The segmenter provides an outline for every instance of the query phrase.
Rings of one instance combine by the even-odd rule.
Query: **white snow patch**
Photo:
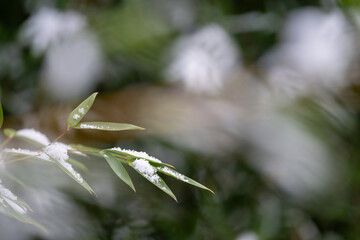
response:
[[[51,157],[60,162],[61,161],[66,161],[69,157],[67,153],[67,149],[68,150],[64,144],[60,143],[54,143],[44,148],[44,152]]]
[[[144,152],[141,152],[133,150],[122,149],[119,147],[115,147],[110,149],[113,150],[126,153],[138,158],[145,159],[155,162],[161,163],[161,161],[160,160],[156,158],[151,156]]]
[[[80,115],[78,114],[74,114],[73,119],[77,120],[78,119],[80,118]]]
[[[85,114],[85,112],[84,108],[79,108],[78,112],[81,114]]]
[[[37,131],[33,129],[20,129],[22,130],[17,131],[16,135],[22,137],[30,139],[35,141],[43,145],[48,145],[50,142],[47,136],[38,131]]]
[[[22,155],[33,156],[42,159],[42,160],[51,161],[51,159],[45,154],[43,152],[33,151],[25,149],[18,148],[18,149],[13,148],[11,149],[7,148],[2,151],[5,153],[9,153]]]
[[[1,184],[0,183],[0,203],[4,205],[5,208],[7,206],[3,204],[6,203],[14,210],[21,214],[26,214],[27,210],[26,208],[21,206],[15,202],[13,202],[17,200],[17,196],[14,195],[10,190],[6,188]],[[1,183],[1,179],[0,182]]]
[[[149,180],[153,183],[157,183],[159,181],[159,177],[156,173],[157,170],[152,166],[151,166],[149,162],[144,159],[136,159],[132,164],[134,168],[140,172],[141,173]]]
[[[21,206],[13,201],[5,198],[4,200],[6,201],[6,202],[12,209],[21,214],[25,214],[27,213],[27,209],[26,208]]]
[[[185,177],[185,176],[179,173],[174,171],[171,169],[167,167],[163,167],[162,169],[161,167],[161,170],[168,174],[177,178],[185,182],[189,182]]]
[[[104,129],[104,127],[102,126],[98,126],[89,124],[85,124],[84,123],[80,124],[81,129],[82,128],[93,129]]]
[[[78,182],[83,183],[84,181],[81,175],[74,170],[71,164],[67,162],[67,161],[69,157],[67,153],[68,147],[70,147],[62,143],[54,143],[44,148],[44,152],[48,155],[53,158],[65,168],[71,175],[75,177]]]
[[[17,200],[17,196],[14,195],[10,190],[6,188],[1,184],[0,185],[0,194],[2,198],[4,198],[12,200]]]

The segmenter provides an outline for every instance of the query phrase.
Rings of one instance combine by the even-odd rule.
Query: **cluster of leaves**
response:
[[[51,142],[47,138],[44,134],[31,129],[31,134],[22,134],[22,132],[11,129],[4,129],[4,133],[7,137],[2,146],[1,156],[3,160],[1,164],[6,164],[22,160],[31,159],[36,159],[52,163],[56,165],[79,184],[92,194],[96,193],[77,171],[73,169],[73,165],[80,169],[87,169],[82,163],[73,158],[77,156],[92,156],[104,158],[118,177],[135,191],[134,185],[124,165],[128,165],[141,175],[176,201],[176,197],[164,181],[157,173],[160,172],[176,179],[206,190],[212,192],[210,189],[180,173],[175,170],[174,167],[159,160],[143,152],[122,149],[117,147],[108,149],[99,149],[82,145],[73,144],[69,145],[59,142],[59,139],[65,135],[72,129],[88,129],[108,131],[135,130],[143,130],[143,128],[130,124],[106,122],[80,122],[92,106],[97,94],[96,92],[86,99],[69,114],[67,121],[67,130]],[[26,215],[27,211],[32,211],[30,207],[11,192],[0,184],[0,211],[21,221],[30,223],[46,231],[44,227]],[[22,139],[42,149],[35,151],[20,148],[16,149],[3,148],[13,138]],[[2,108],[0,104],[0,127],[2,126],[3,120]]]

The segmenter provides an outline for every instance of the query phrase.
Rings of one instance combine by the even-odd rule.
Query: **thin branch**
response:
[[[70,128],[67,129],[67,130],[60,135],[49,144],[51,144],[57,141],[65,135],[72,129]]]

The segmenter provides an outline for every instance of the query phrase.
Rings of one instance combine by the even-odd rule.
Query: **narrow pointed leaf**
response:
[[[119,177],[119,178],[132,188],[135,192],[136,191],[132,181],[126,170],[120,161],[113,156],[109,151],[104,151],[103,154],[104,158],[105,158],[112,169]]]
[[[55,159],[52,158],[54,163],[62,170],[72,178],[83,187],[92,194],[96,194],[95,193],[93,190],[83,178],[80,174],[73,169],[71,164],[66,162],[65,163],[61,163]],[[68,164],[70,165],[67,165]]]
[[[83,171],[86,172],[88,171],[88,168],[82,163],[72,158],[69,158],[67,161],[74,166]]]
[[[18,156],[22,156],[27,157],[33,159],[39,159],[48,162],[52,162],[51,158],[49,156],[42,152],[27,150],[29,149],[23,149],[17,148],[19,149],[4,149],[3,152],[4,153],[11,156],[13,155]]]
[[[0,168],[1,174],[2,175],[6,176],[8,178],[17,183],[24,188],[26,188],[26,187],[25,183],[15,176],[8,171],[3,168]]]
[[[33,220],[28,216],[26,215],[28,211],[32,211],[32,210],[29,205],[22,200],[18,197],[13,194],[9,189],[7,189],[1,185],[0,186],[1,189],[0,194],[0,212],[24,222],[32,224],[38,227],[44,231],[46,232],[46,229],[41,225]]]
[[[7,215],[25,223],[31,224],[37,227],[41,230],[46,233],[48,232],[46,228],[42,225],[34,220],[32,218],[25,214],[22,214],[18,212],[11,208],[8,204],[5,203],[0,205],[2,205],[2,212]]]
[[[89,110],[91,107],[98,93],[94,93],[86,99],[69,114],[67,121],[67,126],[69,129],[75,127],[82,119]]]
[[[2,107],[0,102],[0,129],[2,127],[3,121],[3,112]]]
[[[165,174],[173,177],[179,180],[184,182],[195,186],[209,191],[214,194],[214,192],[210,189],[192,179],[174,170],[167,167],[156,167],[157,170]]]
[[[94,130],[113,131],[134,130],[144,130],[144,128],[130,124],[123,123],[103,122],[82,122],[78,124],[73,128],[80,129],[90,129]]]
[[[131,164],[129,165],[132,166],[135,171],[136,171],[150,182],[163,191],[177,202],[176,196],[175,196],[171,190],[163,180],[157,173],[154,173],[154,174],[150,176],[141,172],[137,169]]]
[[[145,159],[153,164],[153,165],[158,166],[163,166],[165,165],[173,168],[175,167],[171,165],[160,161],[160,160],[157,159],[153,160],[154,158],[150,156],[143,152],[132,151],[135,153],[133,154],[128,153],[130,152],[124,152],[129,150],[122,151],[114,149],[106,149],[106,150],[111,152],[114,155],[124,157],[130,161],[134,161],[136,159]],[[147,155],[142,155],[145,154]]]

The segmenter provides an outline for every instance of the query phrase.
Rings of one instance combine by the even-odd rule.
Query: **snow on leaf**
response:
[[[124,153],[125,153],[132,156],[137,158],[149,160],[149,161],[157,163],[163,163],[160,160],[147,154],[146,152],[131,150],[126,149],[122,149],[119,147],[115,147],[108,150],[113,150],[117,152]]]
[[[37,151],[30,151],[32,150],[18,148],[18,149],[13,148],[11,149],[7,148],[3,150],[4,153],[9,154],[13,154],[27,156],[34,156],[32,157],[47,161],[51,161],[50,157],[45,154],[45,153]]]
[[[166,167],[156,167],[157,170],[168,175],[173,177],[177,179],[187,183],[195,186],[209,191],[212,193],[214,193],[212,190],[199,183],[192,179],[170,168]]]
[[[42,146],[46,146],[46,145],[50,144],[50,142],[47,136],[40,132],[34,129],[21,129],[16,132],[16,137],[18,137],[22,138],[31,142],[34,142]]]
[[[67,153],[68,147],[67,149],[67,145],[60,143],[53,143],[44,148],[44,152],[50,157],[54,159],[54,163],[57,165],[66,173],[86,189],[91,193],[95,193],[92,189],[78,172],[73,169],[72,165],[68,162],[69,156]]]
[[[75,127],[82,119],[89,110],[91,107],[98,93],[96,93],[98,92],[94,93],[86,99],[71,112],[68,117],[67,122],[67,126],[69,129]]]
[[[109,131],[113,131],[132,130],[143,130],[145,129],[131,124],[122,123],[104,122],[82,122],[78,124],[73,128],[80,129],[91,129]]]
[[[157,172],[155,168],[148,161],[144,159],[137,159],[131,163],[130,166],[131,166],[139,173],[145,178],[149,181],[167,194],[171,197],[176,201],[177,201],[176,197],[175,196],[170,189],[163,180],[156,172]]]

